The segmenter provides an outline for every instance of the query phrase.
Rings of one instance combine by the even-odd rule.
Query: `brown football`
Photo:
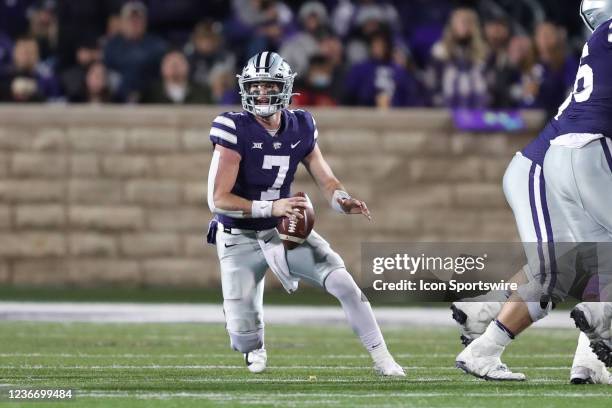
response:
[[[307,195],[302,192],[298,192],[293,196],[305,197],[308,202],[308,207],[304,209],[299,209],[304,218],[300,219],[296,217],[280,217],[277,227],[279,235],[286,249],[290,250],[295,248],[301,244],[306,240],[313,229],[315,220],[313,207],[311,202]]]

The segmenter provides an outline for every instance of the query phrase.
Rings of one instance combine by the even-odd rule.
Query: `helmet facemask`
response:
[[[282,81],[260,80],[258,79],[246,81],[239,81],[243,108],[248,111],[258,116],[267,117],[289,106],[292,94],[293,78],[287,81]],[[275,84],[277,91],[272,90],[268,90],[264,93],[255,87],[256,84]]]

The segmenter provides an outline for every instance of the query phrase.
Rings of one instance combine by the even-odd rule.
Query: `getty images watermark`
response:
[[[476,271],[480,272],[485,271],[486,267],[487,254],[476,256],[465,254],[457,256],[427,256],[423,253],[417,256],[406,253],[397,253],[392,256],[375,257],[372,261],[372,273],[376,275],[384,275],[386,271],[403,272],[413,277],[420,271],[452,273],[459,275]],[[420,278],[418,279],[401,279],[397,281],[387,282],[383,279],[375,279],[372,286],[375,291],[383,291],[387,290],[396,291],[453,291],[458,293],[466,291],[482,290],[486,291],[497,290],[518,290],[518,282],[506,282],[503,278],[498,282],[485,282],[481,280],[470,282],[461,282],[455,279],[451,279],[447,282],[441,281],[432,281]]]
[[[493,299],[499,299],[518,291],[524,301],[540,301],[542,294],[563,300],[570,298],[585,301],[607,301],[612,295],[612,243],[527,243],[513,242],[506,243],[362,243],[361,273],[357,281],[367,296],[371,294],[409,301],[445,302],[460,300],[487,301],[482,295],[491,294]]]

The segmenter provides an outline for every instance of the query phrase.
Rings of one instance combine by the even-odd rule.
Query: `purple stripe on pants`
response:
[[[537,247],[540,264],[540,283],[544,285],[545,273],[545,266],[543,250],[542,245],[542,237],[535,200],[535,185],[534,181],[535,175],[535,171],[537,164],[533,163],[530,170],[529,177],[529,197],[532,216],[533,221],[537,239]]]

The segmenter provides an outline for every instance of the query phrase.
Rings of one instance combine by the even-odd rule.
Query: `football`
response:
[[[315,220],[313,207],[308,195],[302,192],[299,192],[293,196],[305,197],[308,202],[308,207],[300,210],[300,211],[304,218],[300,219],[296,217],[281,217],[278,222],[277,229],[280,237],[286,249],[290,250],[295,248],[301,244],[307,239],[313,228]]]

